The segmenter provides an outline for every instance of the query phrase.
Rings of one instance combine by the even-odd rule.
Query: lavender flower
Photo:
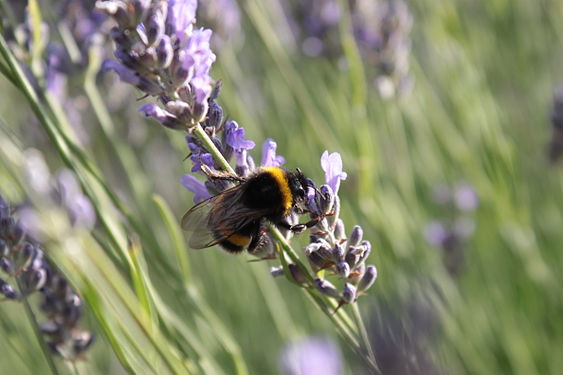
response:
[[[57,206],[66,212],[71,226],[83,228],[88,230],[93,228],[96,220],[94,207],[89,200],[82,192],[78,182],[73,173],[69,170],[61,170],[56,177],[52,177],[43,157],[39,151],[35,150],[28,150],[25,154],[25,172],[29,187],[39,196]],[[31,207],[27,206],[23,206],[19,211],[19,216],[24,230],[31,236],[36,239],[41,239],[45,231],[43,221],[35,210]]]
[[[405,2],[401,0],[348,0],[348,8],[350,12],[352,31],[368,75],[383,98],[388,98],[408,92],[412,85],[412,80],[409,74],[410,32],[412,25],[412,17]],[[339,34],[339,26],[343,11],[337,0],[316,1],[312,0],[302,0],[292,6],[286,5],[288,16],[288,22],[293,26],[293,30],[305,54],[313,57],[320,56],[340,58],[344,55]]]
[[[215,57],[210,48],[211,29],[194,28],[197,0],[176,0],[153,2],[142,2],[130,0],[110,0],[96,2],[97,9],[111,16],[119,25],[111,31],[116,47],[115,55],[117,59],[104,62],[104,70],[111,70],[118,74],[121,80],[134,86],[149,95],[157,98],[163,108],[153,104],[145,104],[139,109],[148,117],[153,117],[167,127],[173,129],[187,129],[204,120],[212,88],[209,72]]]
[[[432,193],[434,200],[443,211],[442,218],[430,221],[423,229],[424,236],[429,244],[442,250],[443,254],[443,261],[448,272],[454,276],[458,275],[463,265],[464,259],[464,249],[475,229],[475,223],[470,214],[477,209],[479,202],[478,197],[474,189],[467,183],[463,182],[452,188],[442,184],[435,186]]]
[[[290,343],[283,350],[280,360],[280,366],[282,374],[291,375],[299,375],[303,374],[312,375],[338,375],[342,373],[342,359],[340,351],[337,345],[331,340],[327,338],[317,337],[313,337]]]
[[[27,236],[20,222],[13,218],[9,205],[0,194],[0,261],[2,272],[0,272],[0,293],[8,300],[18,300],[34,293],[39,292],[41,296],[40,308],[48,320],[40,324],[40,330],[45,336],[48,346],[56,353],[67,360],[73,360],[81,356],[90,347],[94,340],[93,333],[78,328],[82,313],[81,300],[58,270],[46,259],[44,251]],[[10,278],[15,280],[19,286],[20,293],[10,284],[4,278]]]
[[[262,157],[261,166],[270,166],[279,167],[285,163],[285,158],[276,154],[277,144],[273,139],[269,138],[265,140],[265,141],[262,147]]]
[[[342,165],[342,160],[340,154],[335,152],[335,153],[330,154],[326,150],[321,157],[321,166],[325,174],[325,183],[332,189],[332,193],[336,195],[338,192],[341,180],[346,180],[347,176],[347,172],[343,172]]]

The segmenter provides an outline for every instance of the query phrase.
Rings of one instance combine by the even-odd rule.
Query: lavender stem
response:
[[[23,296],[21,300],[24,306],[25,311],[28,318],[32,326],[35,335],[52,374],[58,375],[60,374],[54,361],[51,353],[47,347],[43,337],[39,329],[39,324],[33,311],[30,306],[26,295],[19,279],[20,278],[15,278],[21,296]]]

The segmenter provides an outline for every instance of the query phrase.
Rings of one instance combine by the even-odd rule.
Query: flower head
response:
[[[245,139],[245,132],[244,128],[240,127],[235,121],[226,121],[225,125],[226,143],[236,151],[234,152],[240,152],[243,150],[250,150],[254,148],[255,144],[253,141]]]
[[[334,194],[337,196],[341,180],[345,180],[347,177],[347,173],[343,172],[343,168],[342,161],[340,154],[336,152],[330,154],[326,150],[321,157],[321,166],[325,174],[325,183],[330,186]]]
[[[276,155],[277,143],[273,139],[269,138],[263,143],[262,150],[262,157],[261,166],[270,166],[279,167],[285,163],[285,158],[282,156]]]
[[[103,1],[99,0],[96,4],[98,9],[113,17],[119,25],[111,31],[116,47],[115,55],[118,61],[111,60],[104,63],[104,69],[116,72],[122,81],[133,85],[149,95],[157,97],[167,108],[159,111],[154,108],[156,104],[151,107],[144,106],[140,109],[148,116],[155,118],[165,126],[172,129],[188,129],[204,119],[208,106],[208,102],[212,89],[212,80],[209,74],[215,56],[210,47],[211,29],[194,28],[197,0],[175,0],[154,2],[151,7],[149,1],[113,0]],[[172,98],[176,98],[175,103],[170,103]]]

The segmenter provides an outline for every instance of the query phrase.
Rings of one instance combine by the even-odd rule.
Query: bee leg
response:
[[[201,164],[201,169],[202,171],[209,179],[214,180],[223,180],[233,182],[237,182],[241,183],[246,181],[246,179],[244,178],[230,173],[213,171],[213,170],[206,165],[202,163]]]
[[[333,216],[335,212],[331,212],[326,214],[320,215],[316,217],[305,223],[301,223],[293,225],[288,224],[290,223],[285,222],[281,222],[280,225],[284,228],[290,230],[294,233],[298,234],[314,226],[320,222],[323,219],[328,216]]]
[[[262,257],[249,261],[252,262],[274,259],[276,258],[276,254],[273,250],[272,244],[269,238],[266,234],[266,228],[261,226],[256,233],[252,235],[252,239],[248,247],[248,251],[250,255],[258,256],[263,255]]]

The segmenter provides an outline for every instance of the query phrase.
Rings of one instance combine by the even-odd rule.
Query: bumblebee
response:
[[[188,245],[196,250],[218,245],[230,253],[239,253],[246,249],[251,253],[255,252],[262,244],[265,233],[265,224],[268,222],[280,228],[297,233],[301,232],[317,223],[320,219],[315,219],[303,224],[291,225],[288,221],[288,216],[293,213],[304,213],[304,206],[306,199],[306,190],[311,184],[299,170],[292,172],[276,167],[262,167],[247,178],[231,175],[222,175],[206,172],[211,179],[220,179],[235,182],[235,186],[199,203],[192,208],[183,216],[181,224],[183,230],[188,232]]]

